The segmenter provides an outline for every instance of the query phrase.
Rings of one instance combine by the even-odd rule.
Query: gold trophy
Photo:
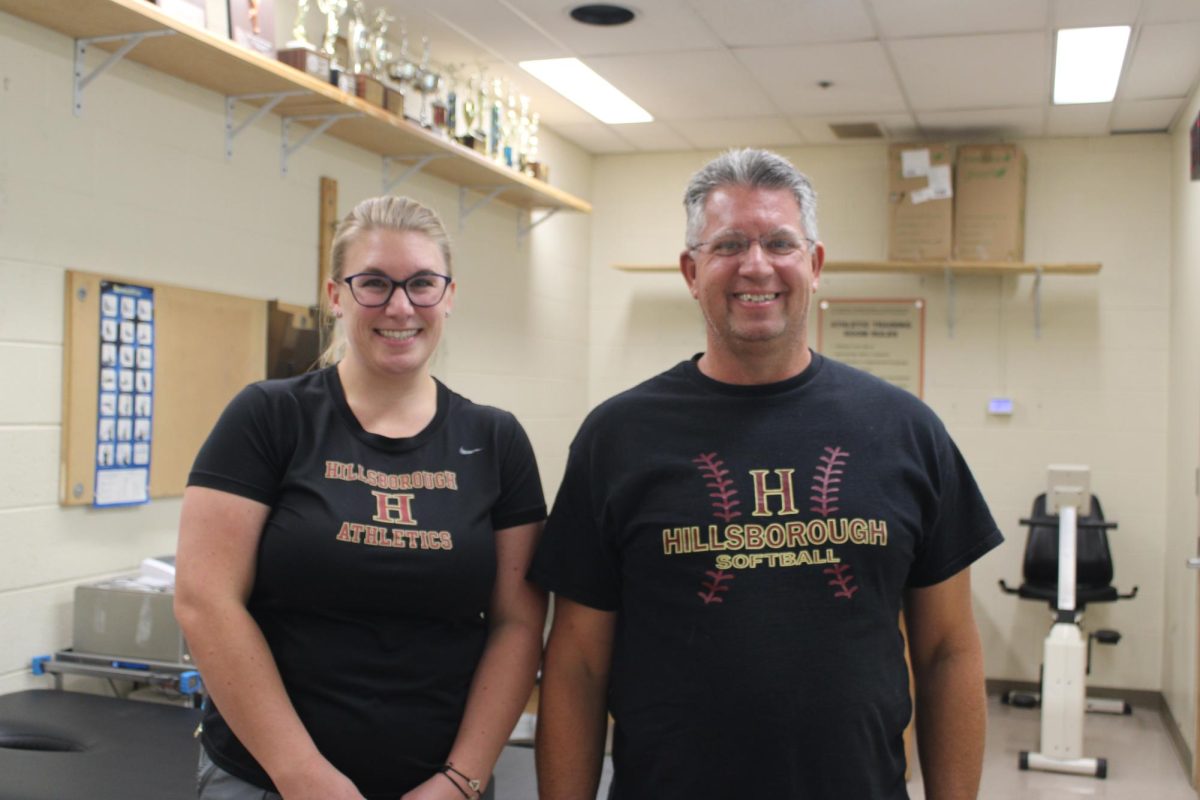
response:
[[[340,21],[349,8],[349,0],[316,0],[318,11],[326,17],[325,32],[322,41],[321,50],[331,62],[330,82],[347,93],[355,94],[355,87],[353,77],[346,69],[338,58],[337,48],[341,31]]]
[[[330,81],[330,59],[307,40],[306,20],[310,9],[310,0],[297,0],[297,10],[290,40],[285,48],[278,51],[278,60],[317,78],[325,82]]]

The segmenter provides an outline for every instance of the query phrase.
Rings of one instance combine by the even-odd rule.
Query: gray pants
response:
[[[283,800],[279,794],[261,789],[223,770],[212,761],[205,750],[201,746],[197,774],[197,795],[200,800]]]
[[[279,794],[261,789],[234,776],[217,766],[208,756],[205,750],[201,746],[197,774],[197,795],[200,800],[283,800]],[[494,780],[483,792],[481,800],[495,800]]]

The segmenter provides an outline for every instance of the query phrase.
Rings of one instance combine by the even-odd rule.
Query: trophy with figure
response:
[[[353,77],[339,59],[337,49],[341,28],[341,19],[349,10],[349,0],[316,0],[318,10],[326,19],[325,30],[320,50],[331,61],[330,82],[350,95],[355,93]]]
[[[277,58],[282,62],[326,82],[330,80],[330,59],[307,39],[306,23],[310,8],[310,0],[297,0],[297,9],[290,40],[284,49],[278,51]]]
[[[370,104],[382,108],[385,104],[385,95],[384,86],[372,75],[373,54],[373,32],[367,18],[367,12],[362,0],[351,0],[351,5],[347,41],[348,59],[350,63],[349,71],[353,78],[355,94]]]
[[[396,59],[387,36],[389,26],[394,18],[383,8],[377,10],[370,30],[371,39],[370,54],[370,74],[379,81],[383,91],[383,108],[391,112],[402,116],[404,99],[403,87],[391,79],[389,71]]]

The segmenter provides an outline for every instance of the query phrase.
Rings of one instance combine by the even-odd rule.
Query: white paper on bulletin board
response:
[[[817,349],[822,354],[867,372],[910,392],[918,397],[923,397],[924,347],[924,302],[920,299],[875,300],[845,299],[821,299],[818,308],[818,326]]]

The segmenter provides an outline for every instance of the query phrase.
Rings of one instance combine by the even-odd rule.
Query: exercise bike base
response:
[[[1061,759],[1021,750],[1019,757],[1019,769],[1024,770],[1034,770],[1091,776],[1104,780],[1107,776],[1107,760],[1102,758]]]

